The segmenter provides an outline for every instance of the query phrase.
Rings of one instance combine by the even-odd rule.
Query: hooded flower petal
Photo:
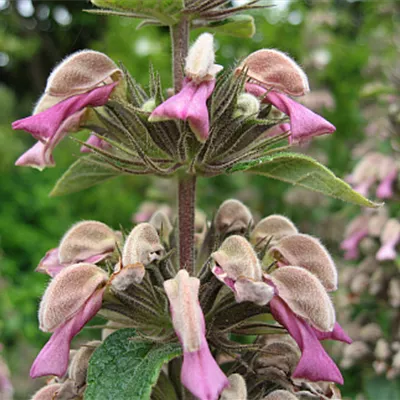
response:
[[[285,265],[300,266],[306,269],[315,275],[322,283],[327,291],[333,291],[337,289],[337,284],[338,278],[335,264],[332,258],[320,241],[308,235],[302,234],[293,234],[283,238],[274,246],[270,250],[271,255],[278,260],[278,265]]]
[[[267,283],[271,281],[276,290],[277,296],[284,300],[293,313],[305,320],[310,326],[314,327],[323,332],[330,332],[334,329],[335,323],[335,311],[331,301],[325,289],[319,280],[310,272],[300,267],[287,266],[287,267],[277,269],[270,275],[265,274],[264,277]]]
[[[299,362],[292,376],[295,378],[305,379],[313,382],[318,381],[330,381],[343,384],[343,378],[339,370],[336,365],[326,352],[320,343],[314,330],[303,320],[295,315],[280,297],[276,296],[271,300],[269,304],[271,312],[275,319],[287,329],[298,345],[302,354]]]
[[[55,383],[53,384],[47,385],[39,390],[39,391],[35,393],[31,400],[53,400],[58,390],[61,389],[62,385],[61,383]]]
[[[149,121],[154,122],[171,119],[188,120],[190,126],[199,141],[203,142],[208,138],[209,132],[209,116],[206,102],[214,90],[215,84],[215,79],[204,81],[198,84],[193,81],[186,79],[180,92],[166,100],[154,110],[150,116]]]
[[[215,227],[217,232],[225,234],[230,233],[244,233],[252,226],[253,222],[253,218],[251,213],[249,209],[241,202],[235,199],[228,199],[221,204],[215,216],[214,221]]]
[[[60,242],[59,249],[59,259],[61,263],[66,264],[78,263],[83,261],[93,263],[97,262],[104,258],[115,250],[117,243],[119,239],[115,231],[102,222],[88,220],[90,221],[83,221],[76,224],[66,232]]]
[[[61,125],[68,117],[89,106],[96,107],[104,105],[107,102],[110,95],[117,83],[112,83],[94,89],[86,93],[76,95],[60,102],[44,111],[26,118],[16,121],[12,124],[13,130],[24,130],[32,134],[33,137],[45,143],[49,141],[56,133],[59,129]]]
[[[264,96],[265,100],[273,105],[282,112],[290,117],[291,134],[290,139],[291,142],[299,142],[310,139],[312,137],[334,132],[336,129],[333,125],[317,114],[283,94],[272,91],[267,92],[267,90],[255,84],[248,83],[246,86],[246,90],[250,93],[256,96]]]
[[[19,157],[15,164],[18,166],[28,166],[42,170],[46,167],[53,167],[55,164],[52,153],[57,144],[69,133],[79,130],[80,124],[84,117],[85,111],[81,110],[71,115],[64,120],[54,134],[44,143],[39,141],[30,149]]]
[[[305,94],[309,91],[309,86],[307,76],[297,63],[287,55],[277,50],[271,49],[261,49],[246,57],[236,71],[239,72],[246,68],[246,75],[258,83],[263,88],[275,90],[294,96],[301,96]]]
[[[186,270],[180,270],[174,279],[165,281],[164,287],[169,300],[173,325],[178,337],[182,344],[184,354],[181,374],[181,378],[183,385],[201,400],[213,400],[217,399],[223,389],[229,385],[229,381],[223,373],[212,356],[205,337],[205,323],[203,314],[198,299],[200,282],[198,278],[190,277]]]
[[[268,244],[273,245],[281,239],[287,236],[293,235],[298,233],[296,226],[287,218],[281,215],[271,215],[259,221],[251,233],[250,237],[250,241],[255,247],[260,249],[264,248]]]
[[[94,317],[101,307],[103,293],[105,288],[103,287],[94,291],[85,303],[76,311],[74,315],[63,324],[56,328],[50,339],[43,348],[35,360],[31,368],[30,375],[33,378],[49,375],[53,375],[61,377],[65,374],[68,368],[70,344],[74,336],[79,333],[87,322]]]
[[[65,269],[65,265],[61,264],[59,260],[59,251],[58,247],[53,249],[49,250],[45,255],[40,261],[35,271],[38,272],[45,273],[51,276],[51,277],[55,277],[64,267]]]
[[[127,238],[124,245],[122,259],[122,265],[125,266],[132,265],[140,263],[146,266],[156,260],[159,260],[162,256],[164,252],[164,248],[161,244],[158,234],[154,226],[149,223],[140,223],[131,232]]]
[[[78,313],[84,305],[97,289],[104,286],[108,280],[108,275],[100,268],[91,264],[80,263],[65,268],[51,281],[44,294],[39,309],[39,315],[40,329],[46,332],[53,332]]]

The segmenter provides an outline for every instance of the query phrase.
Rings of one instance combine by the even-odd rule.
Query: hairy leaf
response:
[[[57,182],[55,186],[51,191],[50,196],[59,196],[80,191],[103,182],[116,176],[121,175],[121,172],[102,161],[97,157],[93,155],[89,155],[80,158],[75,162],[69,168]]]
[[[253,17],[249,15],[236,15],[238,16],[233,16],[222,21],[214,22],[206,26],[207,31],[223,34],[236,37],[245,38],[249,38],[253,37],[256,31]]]
[[[87,388],[85,392],[84,400],[109,400],[113,399],[124,400],[143,400],[150,399],[152,388],[157,383],[161,369],[163,365],[181,354],[181,347],[178,343],[159,344],[137,341],[134,329],[121,329],[109,336],[104,342],[94,353],[90,361],[87,380]]]
[[[328,169],[310,157],[301,154],[293,153],[280,153],[265,157],[258,160],[240,163],[229,169],[228,172],[244,171],[250,173],[261,175],[304,187],[311,190],[348,202],[367,207],[379,208],[379,204],[373,202],[367,199],[355,191],[345,182],[337,177]]]

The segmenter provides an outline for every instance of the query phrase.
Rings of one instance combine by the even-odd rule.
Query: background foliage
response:
[[[165,87],[171,83],[168,31],[163,28],[149,27],[136,31],[137,21],[115,17],[105,18],[84,13],[80,10],[91,7],[86,1],[62,1],[0,0],[0,200],[0,340],[4,345],[3,355],[10,364],[16,389],[16,399],[23,399],[37,387],[27,376],[32,361],[48,336],[38,330],[36,315],[39,300],[47,281],[47,276],[34,273],[34,269],[47,250],[56,246],[63,233],[75,222],[84,219],[100,220],[114,227],[131,228],[131,216],[143,200],[165,201],[173,196],[173,181],[163,185],[141,178],[121,178],[83,192],[63,197],[49,198],[48,194],[59,176],[74,160],[79,151],[76,144],[67,140],[55,151],[56,167],[40,173],[35,170],[14,167],[14,162],[23,151],[34,143],[28,134],[11,131],[10,125],[13,120],[29,115],[33,105],[45,86],[46,79],[53,66],[68,54],[79,49],[90,48],[105,52],[116,61],[121,60],[136,79],[146,86],[149,62],[159,70]],[[345,176],[355,164],[350,150],[363,139],[366,121],[359,108],[371,78],[370,70],[377,61],[384,66],[375,77],[376,84],[385,85],[396,55],[396,46],[390,44],[400,40],[395,30],[399,22],[399,7],[395,1],[312,1],[268,0],[274,7],[256,13],[257,33],[252,39],[237,39],[217,34],[217,62],[226,66],[261,47],[277,48],[287,52],[305,67],[310,79],[312,89],[328,89],[335,104],[318,110],[338,128],[333,136],[316,139],[306,151],[325,163],[339,176]],[[222,201],[230,197],[239,197],[261,215],[283,213],[301,225],[303,231],[323,237],[330,250],[338,254],[337,242],[341,240],[344,225],[359,209],[317,196],[310,198],[300,192],[292,193],[290,186],[261,178],[236,175],[199,181],[198,206],[211,215]],[[348,376],[343,392],[351,397],[362,390],[360,381]]]

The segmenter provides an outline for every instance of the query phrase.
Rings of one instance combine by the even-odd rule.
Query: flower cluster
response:
[[[174,256],[174,225],[164,211],[158,210],[145,222],[138,223],[129,234],[115,231],[101,222],[83,221],[73,226],[62,238],[58,247],[50,251],[41,261],[37,270],[53,277],[42,298],[39,313],[40,329],[53,334],[32,365],[31,377],[58,376],[36,395],[35,399],[47,391],[58,399],[64,391],[80,397],[85,391],[87,364],[98,342],[87,344],[71,359],[70,344],[74,336],[97,314],[109,320],[112,326],[105,326],[103,338],[118,327],[135,327],[142,338],[163,343],[180,341],[182,351],[181,384],[201,400],[226,399],[252,399],[255,393],[269,393],[271,385],[271,372],[279,371],[272,382],[282,388],[264,398],[271,400],[282,394],[295,399],[299,389],[317,393],[335,393],[335,389],[307,383],[321,381],[343,383],[342,375],[319,341],[328,339],[352,342],[336,321],[334,307],[327,293],[337,289],[337,270],[328,252],[317,239],[299,232],[293,223],[284,216],[272,215],[261,220],[256,225],[250,210],[239,201],[231,199],[222,203],[211,222],[204,221],[203,232],[196,244],[197,268],[193,276],[179,266]],[[256,332],[259,338],[248,345],[235,341],[234,334],[250,335]],[[227,378],[223,371],[225,362],[232,365]]]
[[[238,162],[256,160],[272,151],[276,143],[288,137],[290,144],[306,141],[315,136],[334,132],[334,126],[304,106],[293,100],[291,96],[302,96],[309,91],[308,79],[301,68],[286,54],[274,49],[262,49],[251,54],[233,71],[221,72],[223,67],[215,63],[214,40],[210,33],[200,35],[190,49],[185,62],[185,75],[181,90],[165,100],[158,75],[151,71],[149,93],[136,83],[123,66],[119,67],[107,56],[96,51],[86,50],[73,54],[60,63],[49,76],[45,91],[34,109],[32,116],[13,122],[13,129],[28,131],[38,142],[17,160],[16,164],[41,169],[55,165],[52,153],[56,145],[69,134],[84,129],[91,129],[91,134],[85,143],[75,139],[82,144],[81,152],[90,153],[88,160],[102,162],[123,173],[169,175],[183,168],[196,175],[219,175]],[[279,112],[279,118],[271,109],[272,105]]]

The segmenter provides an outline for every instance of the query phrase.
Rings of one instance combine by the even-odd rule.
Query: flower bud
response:
[[[67,267],[60,272],[50,283],[46,290],[40,303],[39,314],[40,329],[46,332],[52,332],[75,314],[86,302],[96,290],[96,289],[105,285],[108,280],[108,276],[103,270],[96,266],[91,264],[82,263]]]
[[[266,89],[272,89],[294,96],[301,96],[309,91],[309,86],[307,76],[297,63],[285,54],[279,51],[272,49],[261,49],[249,55],[239,66],[236,70],[237,74],[247,68],[247,76]]]
[[[255,227],[252,232],[250,236],[250,241],[256,248],[260,249],[264,247],[270,239],[270,245],[272,245],[284,237],[294,234],[298,233],[298,231],[294,224],[287,218],[283,216],[279,215],[270,215],[259,222]]]
[[[145,112],[151,113],[157,106],[156,102],[154,98],[151,98],[148,100],[142,105],[141,110]]]
[[[31,400],[52,400],[56,398],[57,391],[61,388],[62,384],[58,383],[54,383],[46,386],[40,389],[39,391],[35,393]]]
[[[217,73],[222,70],[223,67],[214,63],[215,59],[214,42],[213,34],[208,33],[202,33],[196,40],[189,50],[185,66],[185,75],[197,83],[207,80],[214,79]]]
[[[307,270],[300,267],[289,266],[277,269],[270,275],[264,275],[266,281],[271,281],[276,288],[278,294],[295,314],[303,319],[312,326],[323,332],[333,331],[335,323],[335,310],[329,297],[320,281],[312,274]]]
[[[69,377],[76,385],[79,390],[86,384],[87,374],[90,359],[93,353],[96,349],[101,343],[101,341],[92,341],[87,343],[79,349],[73,358],[70,364],[68,372]]]
[[[286,390],[275,390],[262,399],[265,400],[298,400],[296,396],[290,392]]]
[[[242,117],[246,118],[251,117],[256,118],[260,110],[260,102],[258,98],[248,93],[243,93],[239,95],[237,102],[236,109],[233,115],[233,118]]]
[[[105,255],[114,251],[118,237],[114,231],[105,224],[97,221],[83,221],[76,224],[65,234],[60,243],[59,250],[59,259],[61,263],[76,263],[84,260],[91,263],[90,257]]]
[[[211,255],[216,264],[216,268],[222,269],[226,277],[234,281],[241,277],[245,277],[257,281],[261,281],[261,267],[257,256],[249,242],[241,236],[234,235],[227,238],[222,244],[218,250]]]
[[[172,225],[167,215],[162,211],[158,211],[154,213],[149,221],[150,224],[154,226],[157,231],[158,234],[164,243],[169,243],[169,237],[173,229]]]
[[[137,284],[141,283],[145,274],[145,268],[143,264],[138,262],[138,263],[124,265],[115,272],[112,276],[110,280],[111,286],[114,290],[118,292],[127,290],[129,286],[133,284]]]
[[[246,232],[249,227],[251,227],[253,220],[250,210],[242,203],[239,201],[234,199],[230,199],[223,202],[216,213],[214,221],[217,232],[221,234],[236,233],[242,233]]]
[[[61,386],[58,390],[56,395],[57,396],[52,399],[61,400],[75,400],[80,398],[80,391],[78,387],[74,381],[70,379],[67,379],[67,380],[63,382]]]
[[[337,289],[337,274],[336,267],[330,255],[320,241],[308,235],[302,234],[294,234],[283,238],[273,247],[270,249],[270,253],[274,258],[278,260],[279,264],[297,266],[303,267],[315,275],[321,282],[327,291],[333,291]]]
[[[134,228],[126,239],[123,250],[122,262],[123,266],[132,265],[140,263],[146,266],[153,262],[161,258],[165,248],[160,244],[160,239],[154,226],[149,223],[141,223]]]
[[[229,376],[228,378],[229,382],[229,386],[223,390],[219,399],[220,400],[247,400],[247,392],[246,383],[244,379],[241,375],[236,373]]]

